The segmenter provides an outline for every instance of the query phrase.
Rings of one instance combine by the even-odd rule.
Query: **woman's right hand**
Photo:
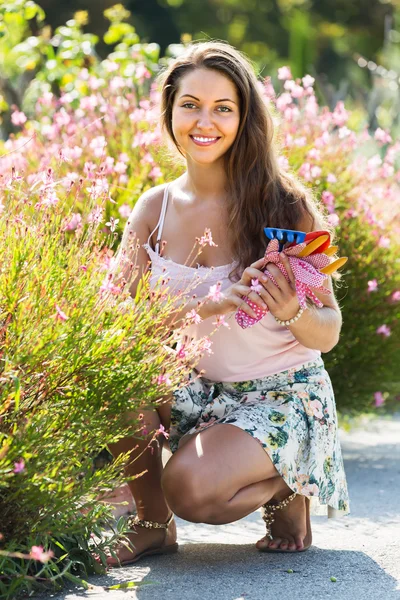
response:
[[[216,308],[214,314],[223,315],[241,309],[256,320],[257,316],[253,309],[242,298],[246,297],[264,311],[268,311],[268,307],[259,294],[251,289],[252,281],[257,279],[261,286],[267,279],[261,268],[265,267],[265,259],[261,258],[243,271],[241,279],[228,288],[221,292],[222,296],[221,300],[215,303]]]

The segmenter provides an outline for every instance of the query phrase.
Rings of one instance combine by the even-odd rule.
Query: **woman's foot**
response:
[[[111,567],[117,567],[132,563],[139,559],[141,555],[160,554],[172,552],[177,550],[177,546],[176,542],[177,538],[176,524],[173,518],[167,529],[153,528],[148,528],[140,526],[131,527],[136,533],[130,533],[126,535],[132,546],[127,543],[120,543],[114,550],[118,560],[111,556],[107,557],[107,565]]]
[[[309,516],[309,507],[305,504],[310,502],[305,496],[298,494],[285,508],[275,511],[274,516],[275,520],[271,526],[271,532],[274,539],[271,541],[269,537],[265,536],[255,544],[260,551],[272,550],[280,550],[292,552],[304,550],[311,545],[312,539],[311,526]]]

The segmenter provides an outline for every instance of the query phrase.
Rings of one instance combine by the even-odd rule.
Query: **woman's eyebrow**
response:
[[[186,97],[190,97],[194,99],[199,102],[200,102],[200,99],[190,94],[184,94],[179,97],[181,98]],[[224,102],[228,101],[233,103],[236,104],[232,99],[226,98],[222,98],[224,99],[215,100],[216,103],[220,102]]]

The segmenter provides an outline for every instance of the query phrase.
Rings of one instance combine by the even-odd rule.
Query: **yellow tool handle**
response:
[[[338,251],[338,246],[329,246],[323,253],[328,256],[332,256],[334,254]]]
[[[304,257],[308,256],[328,240],[329,240],[329,235],[322,235],[317,238],[309,243],[307,245],[298,255],[298,257]]]
[[[340,268],[347,262],[348,258],[346,257],[342,257],[334,261],[329,265],[321,269],[320,270],[321,273],[329,275],[333,273]]]

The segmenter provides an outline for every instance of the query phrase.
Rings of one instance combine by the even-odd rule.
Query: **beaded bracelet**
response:
[[[284,321],[281,320],[276,317],[275,316],[275,320],[282,326],[284,326],[286,327],[292,324],[298,320],[301,316],[303,314],[304,310],[301,306],[297,314],[292,318],[288,320]]]

